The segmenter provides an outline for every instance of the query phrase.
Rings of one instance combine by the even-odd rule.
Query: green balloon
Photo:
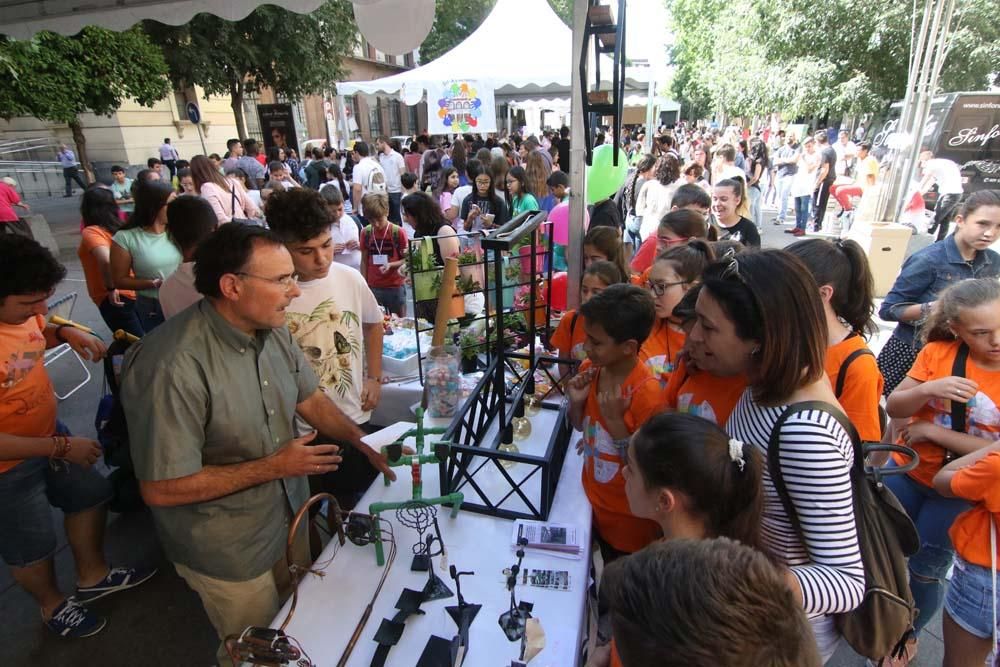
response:
[[[618,152],[618,166],[613,166],[613,157],[616,147],[611,144],[604,144],[594,149],[592,163],[587,169],[586,198],[587,203],[591,205],[608,198],[616,192],[624,182],[628,171],[628,161],[624,152],[619,147]]]

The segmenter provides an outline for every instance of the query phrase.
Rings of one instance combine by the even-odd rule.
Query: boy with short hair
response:
[[[362,230],[360,239],[362,271],[379,304],[396,315],[403,316],[405,311],[404,279],[399,270],[406,260],[407,236],[404,230],[388,220],[389,207],[387,198],[384,194],[368,193],[361,200],[367,214],[369,224]]]
[[[111,171],[113,180],[110,188],[121,211],[127,213],[132,213],[134,210],[134,201],[132,193],[132,179],[126,177],[125,169],[119,165],[113,165]]]
[[[580,309],[586,334],[584,346],[588,358],[581,365],[578,373],[569,383],[570,423],[584,434],[580,446],[586,458],[582,475],[584,489],[593,510],[598,540],[606,563],[621,555],[637,551],[656,539],[660,529],[652,521],[635,517],[630,511],[621,470],[624,464],[623,455],[631,435],[658,410],[660,386],[645,364],[639,361],[639,349],[651,332],[655,319],[654,301],[649,292],[631,285],[619,284],[610,286],[590,298]]]
[[[195,196],[181,196],[174,199],[167,207],[167,223],[166,228],[171,240],[182,253],[183,261],[172,274],[164,280],[159,290],[158,296],[165,320],[170,318],[202,299],[202,294],[195,288],[194,255],[199,245],[216,229],[218,221],[212,206],[203,198]]]
[[[538,206],[547,213],[564,200],[568,193],[569,189],[569,179],[567,174],[562,171],[551,172],[546,182],[549,189],[550,193],[541,199]]]
[[[420,190],[417,186],[418,179],[415,173],[407,172],[402,174],[400,178],[404,196],[418,192]]]
[[[664,663],[664,656],[670,656],[669,665],[723,665],[727,667],[818,667],[822,664],[809,623],[780,570],[773,565],[763,553],[725,538],[706,540],[676,539],[660,542],[611,564],[604,572],[601,588],[602,598],[608,600],[615,643],[622,667],[638,667]],[[723,632],[720,628],[739,628],[738,632]]]
[[[333,260],[334,248],[327,206],[321,194],[307,187],[272,192],[265,211],[270,228],[284,243],[292,257],[301,293],[286,307],[285,318],[291,335],[305,352],[325,393],[335,400],[346,416],[364,429],[380,397],[383,326],[383,316],[374,296],[359,272]],[[347,443],[334,442],[341,446],[342,461],[338,470],[310,480],[311,490],[333,492],[344,509],[352,508],[374,479],[378,472],[365,456]],[[321,433],[314,443],[329,442]]]

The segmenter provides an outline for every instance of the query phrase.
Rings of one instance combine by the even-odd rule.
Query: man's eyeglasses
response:
[[[653,294],[656,297],[661,297],[670,287],[686,284],[686,281],[669,282],[657,281],[647,281],[646,286]]]
[[[237,272],[236,275],[262,280],[283,287],[286,293],[292,291],[298,284],[298,276],[294,274],[277,278],[271,278],[243,272]]]

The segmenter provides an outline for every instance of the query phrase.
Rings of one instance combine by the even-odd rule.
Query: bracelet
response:
[[[65,459],[71,450],[71,444],[69,440],[66,436],[58,435],[52,435],[53,445],[53,450],[50,456],[50,460],[57,459]]]
[[[61,324],[56,327],[55,332],[55,336],[57,340],[63,343],[68,343],[62,331],[63,329],[68,328],[73,328],[69,326],[71,325]]]

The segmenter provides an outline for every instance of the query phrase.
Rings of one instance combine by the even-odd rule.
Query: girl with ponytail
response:
[[[877,330],[872,319],[874,311],[874,283],[866,255],[860,245],[850,240],[829,241],[824,239],[808,239],[791,244],[785,250],[800,259],[810,271],[819,287],[829,337],[824,366],[836,397],[863,441],[876,442],[882,439],[883,426],[880,414],[880,400],[883,388],[883,379],[874,355],[867,346],[865,339]]]

